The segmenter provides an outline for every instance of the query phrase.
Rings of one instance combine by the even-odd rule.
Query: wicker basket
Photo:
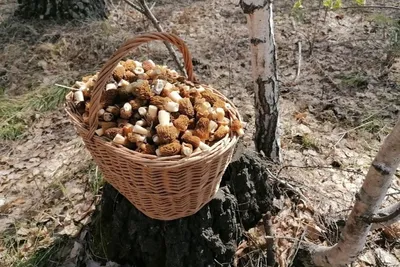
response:
[[[184,42],[177,36],[165,33],[146,33],[125,42],[112,56],[108,62],[102,67],[92,94],[91,101],[92,106],[89,111],[89,125],[84,124],[82,118],[71,103],[66,105],[66,111],[77,132],[82,138],[87,148],[102,172],[106,181],[114,187],[138,209],[150,218],[162,220],[172,220],[192,215],[198,211],[214,197],[224,172],[231,159],[238,138],[236,135],[228,136],[212,146],[210,150],[196,153],[187,158],[182,156],[160,157],[140,153],[114,144],[94,135],[98,125],[98,118],[97,114],[100,109],[100,99],[106,84],[110,78],[113,70],[120,61],[124,57],[133,49],[144,43],[157,40],[166,41],[175,45],[183,55],[184,63],[188,79],[197,84],[194,78],[191,56]],[[240,115],[232,102],[217,91],[210,88],[232,107],[229,111],[232,116],[241,120]]]

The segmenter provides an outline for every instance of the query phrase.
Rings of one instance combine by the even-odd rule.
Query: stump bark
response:
[[[27,19],[32,18],[36,18],[47,19],[51,18],[56,19],[80,19],[89,18],[102,19],[107,17],[108,13],[105,0],[56,0],[18,0],[19,6],[15,14],[16,15]]]
[[[138,210],[112,187],[108,184],[104,187],[102,201],[96,212],[97,215],[92,227],[92,244],[95,248],[96,254],[120,264],[139,267],[178,267],[233,266],[234,255],[238,243],[243,239],[242,232],[252,227],[261,219],[262,215],[272,209],[272,192],[265,166],[255,153],[246,152],[235,156],[224,175],[219,189],[214,199],[194,215],[173,221],[162,221],[150,219]]]

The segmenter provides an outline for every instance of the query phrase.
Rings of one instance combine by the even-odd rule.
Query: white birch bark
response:
[[[383,201],[387,191],[391,184],[394,174],[400,163],[400,119],[384,142],[372,164],[360,190],[356,195],[356,200],[351,213],[347,221],[339,242],[335,245],[331,247],[313,247],[310,252],[311,254],[311,260],[315,266],[341,266],[353,262],[364,247],[367,236],[371,228],[371,224],[367,218],[371,218],[377,212]],[[395,205],[390,208],[393,210],[399,207]],[[388,208],[385,212],[390,212]]]
[[[278,126],[278,106],[279,93],[277,84],[276,61],[272,1],[270,0],[241,0],[240,5],[247,18],[247,22],[251,44],[252,62],[252,69],[255,94],[256,129],[255,140],[256,149],[272,160],[281,162]]]

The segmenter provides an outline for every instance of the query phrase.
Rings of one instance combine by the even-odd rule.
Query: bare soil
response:
[[[395,27],[388,22],[390,18],[399,21],[399,10],[387,8],[358,8],[324,12],[314,0],[309,4],[303,3],[306,9],[293,15],[289,1],[277,1],[275,8],[275,25],[279,75],[281,123],[281,142],[284,160],[281,166],[271,166],[271,172],[302,194],[304,203],[300,207],[283,197],[275,203],[283,210],[273,220],[279,234],[300,238],[307,226],[312,225],[318,238],[307,237],[317,243],[330,244],[329,229],[323,229],[317,218],[326,217],[344,219],[348,213],[356,193],[383,139],[390,131],[399,115],[400,103],[400,50],[388,53],[393,47],[392,32]],[[93,185],[97,178],[96,169],[61,107],[57,110],[41,114],[29,114],[35,118],[22,139],[13,141],[0,140],[0,231],[3,235],[0,245],[0,266],[5,266],[29,256],[35,251],[52,243],[54,239],[62,235],[75,236],[90,219],[90,214],[98,200],[99,189]],[[110,18],[106,21],[57,23],[45,21],[18,21],[11,16],[17,2],[9,0],[0,4],[0,87],[6,96],[12,97],[40,87],[48,87],[56,83],[69,85],[86,74],[96,72],[122,42],[138,33],[155,30],[139,13],[118,1],[114,1]],[[195,73],[201,81],[217,88],[237,105],[246,123],[246,134],[243,140],[246,146],[253,148],[254,114],[249,43],[245,17],[235,1],[198,1],[158,1],[154,13],[166,31],[176,33],[186,41],[192,53]],[[159,63],[175,67],[162,43],[152,43],[135,51],[129,56],[141,59],[151,58]],[[371,234],[365,254],[374,253],[372,257],[379,259],[377,249],[381,246],[400,259],[400,245],[386,236],[382,246],[382,231]],[[400,200],[400,181],[398,173],[385,201],[385,205]],[[281,243],[280,258],[293,252],[293,242]],[[387,1],[370,1],[369,5],[400,6],[397,0]],[[375,266],[370,257],[359,259],[358,266]],[[256,228],[253,234],[259,237],[261,229]]]

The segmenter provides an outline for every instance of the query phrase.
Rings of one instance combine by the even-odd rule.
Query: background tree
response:
[[[270,159],[277,162],[281,161],[278,129],[279,113],[278,114],[279,106],[279,93],[277,81],[276,62],[276,54],[274,34],[273,13],[272,4],[272,0],[241,0],[240,5],[247,18],[252,57],[252,67],[255,101],[255,122],[256,126],[255,141],[256,149]]]
[[[63,0],[59,1],[47,0],[18,0],[19,6],[15,14],[24,18],[37,18],[46,19],[50,18],[61,19],[76,19],[91,18],[102,19],[107,17],[108,13],[105,0]]]

